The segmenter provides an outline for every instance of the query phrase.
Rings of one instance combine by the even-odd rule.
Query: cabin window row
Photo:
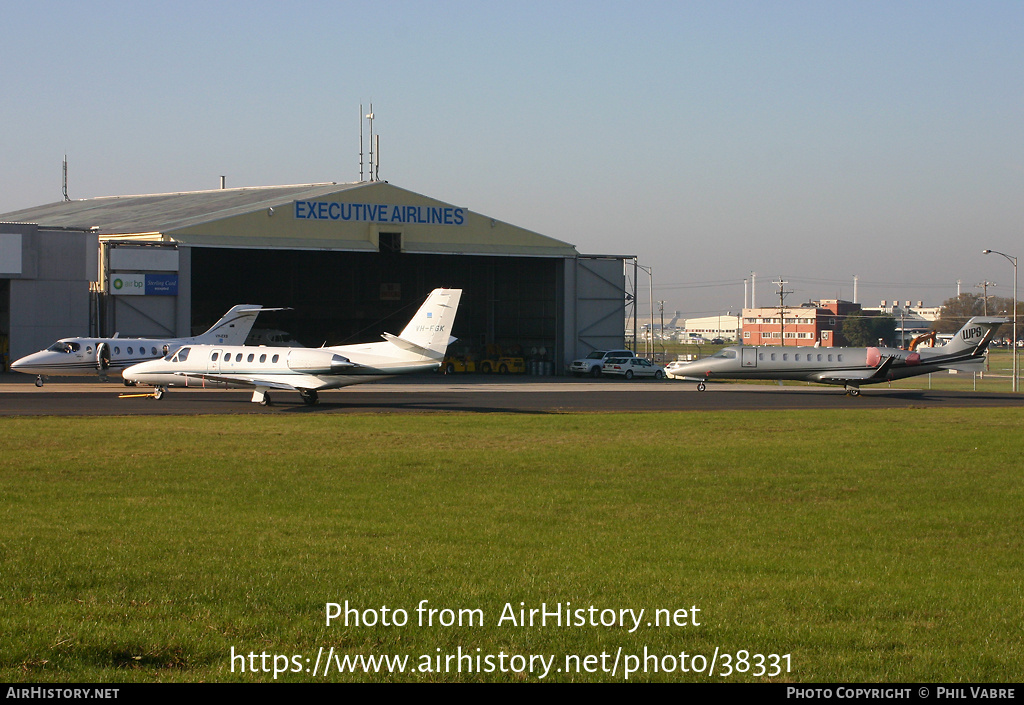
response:
[[[794,353],[792,359],[797,362],[821,362],[826,361],[831,362],[835,361],[839,362],[843,362],[843,354],[819,353],[814,354],[808,353]],[[789,361],[791,353],[768,353],[761,352],[758,356],[759,360],[764,361],[767,354],[770,361]]]
[[[233,362],[242,362],[244,353],[235,353]],[[268,358],[267,354],[259,354],[258,363],[266,363]],[[232,353],[225,353],[222,362],[232,362]],[[256,357],[254,353],[251,353],[246,356],[246,361],[251,363],[255,361]],[[278,363],[280,356],[278,353],[271,356],[270,362],[274,364]],[[220,356],[220,352],[214,352],[211,357],[211,362],[217,362]]]
[[[147,348],[143,347],[138,347],[137,352],[138,356],[150,354],[156,357],[159,353],[156,347],[152,347],[149,353],[147,353]],[[130,346],[126,348],[126,353],[129,355],[135,355],[136,353],[134,348]],[[113,349],[115,355],[119,355],[121,351],[120,347],[116,346]]]

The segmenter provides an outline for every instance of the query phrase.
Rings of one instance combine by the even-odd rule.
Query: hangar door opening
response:
[[[378,340],[381,332],[399,333],[431,289],[441,287],[464,289],[453,335],[459,339],[449,350],[479,354],[488,346],[499,346],[504,351],[520,350],[526,358],[545,356],[553,361],[558,348],[559,296],[563,259],[555,258],[412,254],[382,248],[380,252],[365,252],[192,248],[192,320],[195,327],[214,319],[236,303],[249,303],[272,307],[291,307],[290,311],[262,314],[256,324],[257,335],[268,328],[287,334],[304,346],[338,345]]]

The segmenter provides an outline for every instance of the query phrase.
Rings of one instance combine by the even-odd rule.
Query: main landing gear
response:
[[[859,387],[851,385],[846,385],[845,388],[847,395],[854,397],[860,396],[860,392]]]
[[[44,384],[43,376],[41,375],[37,375],[37,377],[35,381],[35,386],[38,387],[42,387]]]
[[[312,406],[319,403],[318,394],[316,390],[299,390],[299,393],[305,405]]]

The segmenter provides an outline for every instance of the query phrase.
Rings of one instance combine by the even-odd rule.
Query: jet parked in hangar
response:
[[[168,387],[197,387],[220,383],[230,386],[252,387],[254,391],[251,401],[266,405],[270,403],[269,389],[298,391],[306,405],[317,404],[319,391],[379,380],[390,376],[439,369],[448,346],[454,339],[450,335],[462,293],[462,289],[434,289],[400,335],[383,334],[384,342],[328,347],[318,349],[254,346],[186,345],[161,359],[141,363],[124,370],[123,377],[132,382],[155,386],[154,398],[160,399]]]
[[[858,396],[860,385],[873,384],[951,369],[977,369],[995,332],[1008,319],[988,317],[973,317],[943,346],[912,351],[883,347],[852,348],[848,347],[826,348],[771,346],[731,346],[723,349],[715,355],[698,361],[671,363],[667,369],[669,376],[698,382],[698,391],[705,391],[705,381],[709,379],[795,380],[845,386],[847,394]]]
[[[12,363],[11,369],[19,372],[37,375],[36,386],[43,386],[43,376],[77,376],[98,374],[101,378],[143,361],[160,358],[186,344],[211,344],[232,345],[244,343],[260,311],[283,310],[263,308],[259,305],[244,304],[234,306],[207,331],[197,336],[185,338],[122,338],[116,335],[110,338],[77,337],[60,339],[46,349],[23,357]]]

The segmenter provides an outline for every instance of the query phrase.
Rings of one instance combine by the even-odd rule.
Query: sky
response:
[[[224,174],[228,187],[358,181],[360,116],[373,102],[374,132],[380,134],[380,177],[398,186],[573,244],[580,253],[632,255],[653,274],[640,276],[641,315],[649,309],[649,285],[669,316],[713,315],[742,308],[746,280],[755,272],[758,305],[777,303],[775,280],[786,279],[787,303],[855,296],[868,307],[893,298],[934,305],[988,280],[999,297],[1012,295],[1013,266],[988,248],[1019,256],[1024,212],[1024,2],[1007,1],[679,1],[349,2],[69,2],[0,0],[5,35],[0,50],[0,214],[61,200],[61,164],[67,154],[70,198],[215,189]]]

